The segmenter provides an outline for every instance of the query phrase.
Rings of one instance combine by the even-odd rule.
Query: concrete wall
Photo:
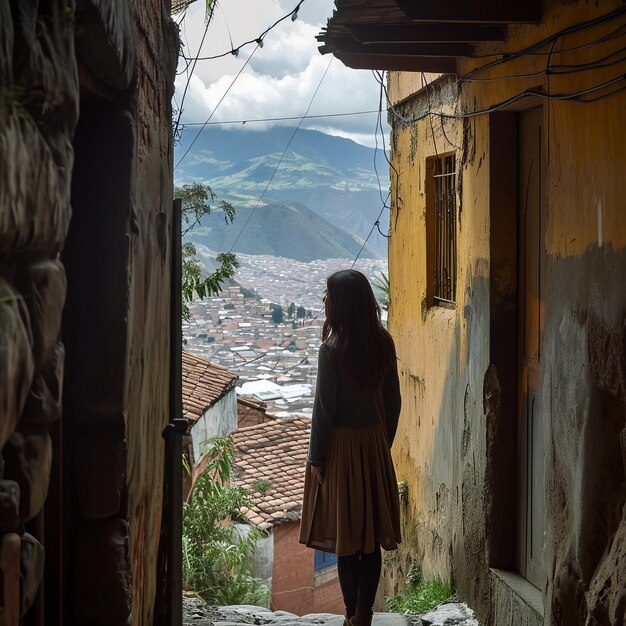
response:
[[[208,451],[207,447],[209,439],[217,436],[222,437],[226,437],[237,429],[237,403],[235,390],[233,389],[207,410],[204,413],[191,427],[191,433],[193,456],[193,461],[195,465],[199,464],[204,456]]]
[[[515,199],[506,194],[507,159],[515,156],[515,132],[509,145],[501,117],[484,115],[459,120],[434,117],[410,122],[430,110],[454,113],[484,109],[534,86],[553,93],[577,92],[623,73],[623,64],[601,69],[547,77],[457,83],[454,77],[442,77],[415,95],[416,75],[390,73],[389,95],[406,121],[395,118],[392,142],[393,183],[389,266],[392,286],[389,326],[397,344],[404,404],[393,452],[399,478],[409,484],[404,519],[404,544],[387,569],[387,589],[399,588],[411,562],[421,564],[425,574],[451,578],[459,594],[476,608],[483,624],[495,623],[497,585],[489,567],[515,570],[516,341],[507,332],[516,333],[517,275],[515,247],[507,239],[507,217],[516,213]],[[557,101],[517,102],[518,107],[542,105],[546,148],[542,267],[544,368],[545,526],[541,590],[545,624],[622,624],[626,603],[624,560],[626,556],[625,482],[626,354],[626,243],[625,182],[621,172],[626,162],[625,92],[591,104]],[[428,305],[426,277],[425,158],[454,151],[457,159],[458,242],[457,299],[454,309]],[[620,8],[621,2],[604,2],[601,7],[581,2],[546,3],[541,26],[511,26],[507,50],[519,50],[560,30]],[[623,17],[558,40],[549,59],[554,64],[585,64],[620,50],[619,38],[572,52],[561,52],[615,32]],[[475,75],[483,79],[541,72],[549,61],[545,56],[525,56]],[[460,75],[486,59],[461,64]],[[484,45],[483,54],[498,49]]]
[[[289,611],[298,615],[328,612],[341,614],[345,611],[335,567],[331,567],[318,572],[314,572],[314,550],[298,543],[300,521],[295,521],[273,527],[272,531],[274,538],[274,553],[272,583],[272,609]]]
[[[33,624],[153,624],[163,481],[163,441],[160,433],[168,418],[170,238],[172,182],[171,97],[179,44],[166,2],[147,0],[123,3],[112,0],[95,2],[19,2],[0,1],[0,349],[0,449],[0,523],[2,562],[6,578],[21,590],[19,611]],[[4,593],[5,609],[14,601]],[[11,569],[17,545],[17,570]]]

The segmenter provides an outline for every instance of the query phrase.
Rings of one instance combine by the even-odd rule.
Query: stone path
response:
[[[184,597],[183,602],[183,626],[243,626],[247,625],[262,626],[343,626],[343,616],[327,613],[316,613],[300,616],[284,611],[271,611],[266,608],[248,605],[240,605],[221,607],[210,607],[196,597]],[[471,610],[464,603],[446,603],[427,613],[418,615],[411,613],[402,615],[394,613],[375,613],[372,626],[479,626]]]

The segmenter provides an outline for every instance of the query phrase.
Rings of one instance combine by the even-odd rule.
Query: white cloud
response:
[[[318,53],[316,37],[326,19],[332,14],[333,0],[308,0],[303,4],[296,22],[287,19],[265,36],[263,48],[258,49],[215,112],[211,121],[246,120],[304,115],[313,95],[332,57]],[[297,2],[265,0],[231,0],[220,6],[209,26],[201,56],[209,56],[229,50],[247,40],[256,38],[272,23],[290,11]],[[369,71],[348,69],[334,58],[308,114],[332,114],[378,109],[379,87]],[[199,61],[189,83],[182,118],[183,122],[197,122],[206,120],[224,95],[241,67],[254,49],[253,45],[241,50],[237,58],[231,55],[219,60]],[[351,138],[373,146],[376,115],[352,116],[305,120],[301,126]],[[192,55],[197,52],[205,28],[202,3],[197,3],[189,10],[181,35]],[[187,77],[183,72],[177,79],[176,98],[179,102]],[[260,130],[269,124],[248,123],[244,130]],[[285,123],[295,126],[297,120]]]

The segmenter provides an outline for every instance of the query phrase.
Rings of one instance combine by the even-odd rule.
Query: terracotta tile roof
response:
[[[203,413],[233,388],[238,380],[238,376],[230,372],[227,368],[215,364],[199,356],[183,351],[182,358],[182,387],[183,413],[185,418],[195,421],[201,417]]]
[[[263,495],[258,494],[252,495],[253,506],[244,512],[251,523],[263,529],[288,521],[300,519],[304,484],[304,476],[308,450],[310,430],[310,420],[297,417],[283,420],[272,420],[252,426],[240,429],[231,435],[239,454],[236,461],[235,478],[236,483],[252,491],[259,480],[265,480],[271,482],[272,488]]]

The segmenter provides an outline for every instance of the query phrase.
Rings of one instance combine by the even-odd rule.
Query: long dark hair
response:
[[[381,312],[369,282],[361,272],[351,269],[336,272],[328,277],[325,304],[326,319],[322,331],[322,340],[328,342],[337,352],[340,360],[356,383],[360,386],[376,385],[382,382],[384,375],[395,359],[395,349],[391,337],[381,323]]]

